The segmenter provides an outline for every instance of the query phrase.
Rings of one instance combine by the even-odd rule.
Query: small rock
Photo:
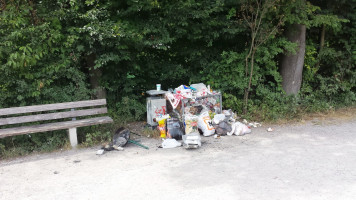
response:
[[[59,172],[57,171],[52,172],[55,174],[59,174]]]
[[[270,127],[266,130],[269,132],[275,131],[274,130],[274,129]]]
[[[82,161],[79,160],[74,160],[73,163],[78,163]]]

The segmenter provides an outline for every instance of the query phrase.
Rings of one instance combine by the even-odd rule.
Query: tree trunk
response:
[[[254,56],[257,50],[258,49],[253,48],[251,55],[251,57],[250,64],[251,62],[250,73],[249,80],[247,89],[245,89],[244,100],[244,108],[243,113],[246,114],[247,114],[248,108],[248,102],[249,94],[251,87],[252,80],[254,68]]]
[[[6,8],[6,0],[0,0],[0,11],[4,11]]]
[[[97,99],[101,99],[106,98],[106,90],[102,87],[100,86],[100,82],[102,74],[102,73],[101,69],[97,68],[98,69],[94,69],[96,56],[93,52],[93,54],[88,55],[86,60],[87,62],[87,66],[89,70],[89,75],[91,87],[94,91],[94,98]]]
[[[281,67],[282,83],[283,88],[286,93],[296,95],[299,91],[301,86],[302,80],[302,75],[304,63],[305,49],[306,30],[306,26],[301,24],[294,24],[287,29],[287,36],[288,40],[292,42],[297,43],[298,47],[296,54],[291,55],[289,54],[285,54],[282,59]]]
[[[325,23],[322,28],[321,35],[320,36],[320,40],[319,55],[322,50],[324,46],[325,38],[325,28],[326,30]]]

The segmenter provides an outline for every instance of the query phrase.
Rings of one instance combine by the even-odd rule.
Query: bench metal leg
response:
[[[77,128],[70,128],[69,131],[69,136],[70,142],[72,147],[76,147],[78,143],[77,138]]]

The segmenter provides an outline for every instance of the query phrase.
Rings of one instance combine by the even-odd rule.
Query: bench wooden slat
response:
[[[44,114],[32,115],[16,117],[2,118],[0,118],[0,125],[5,125],[16,124],[32,122],[42,121],[59,119],[77,117],[78,117],[101,114],[107,113],[107,108],[93,108],[95,109],[78,110],[62,112]]]
[[[97,106],[106,105],[106,99],[100,99],[98,100],[92,100],[73,102],[60,103],[52,104],[40,105],[30,106],[18,107],[6,108],[0,109],[0,116],[16,114],[20,114],[36,112],[48,111],[55,110],[59,110],[73,108],[79,108],[84,107]]]
[[[21,127],[4,129],[0,129],[0,138],[5,138],[3,137],[18,135],[34,133],[39,132],[44,132],[49,131],[66,129],[78,127],[88,126],[92,125],[108,123],[112,123],[114,121],[109,117],[98,117],[94,118],[78,120],[61,122],[60,122],[44,124],[31,126],[25,126]]]

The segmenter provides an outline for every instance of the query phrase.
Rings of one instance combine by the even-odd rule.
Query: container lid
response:
[[[167,93],[167,91],[161,90],[160,91],[154,90],[148,90],[150,91],[146,91],[146,93],[152,96],[158,95],[162,95]]]

